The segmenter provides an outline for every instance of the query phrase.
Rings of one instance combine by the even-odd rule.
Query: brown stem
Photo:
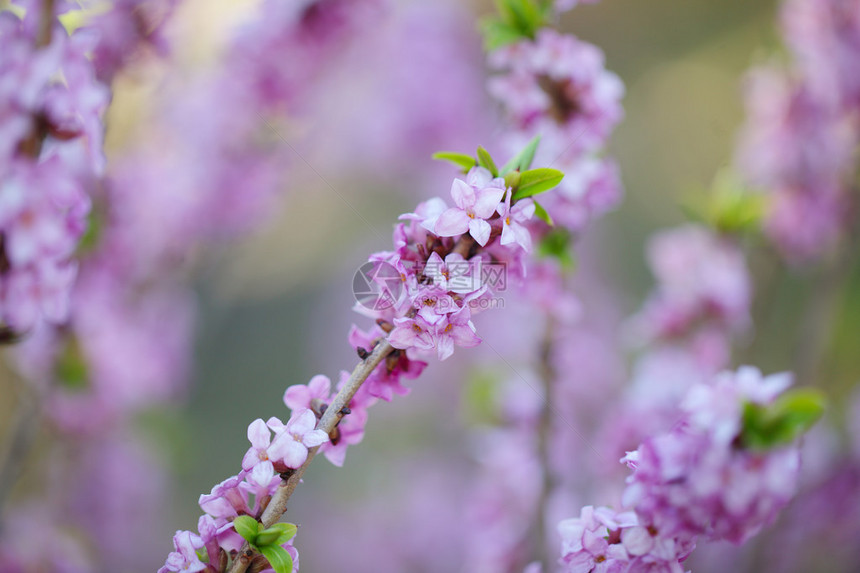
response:
[[[24,387],[19,393],[19,403],[10,426],[9,438],[0,467],[0,515],[6,500],[18,479],[25,461],[26,460],[35,440],[39,424],[39,406],[36,398]]]
[[[343,411],[348,405],[360,387],[375,369],[394,349],[384,338],[376,346],[367,358],[356,366],[347,382],[336,395],[315,427],[329,435],[343,416]],[[286,479],[281,484],[269,503],[260,519],[263,527],[268,528],[278,521],[287,510],[287,503],[302,477],[318,451],[319,447],[309,449],[307,460]],[[228,573],[240,573],[244,571],[240,563],[241,558],[234,561]],[[239,554],[244,556],[253,551],[246,541]]]
[[[466,233],[460,237],[450,252],[460,254],[465,259],[469,259],[472,250],[477,246],[477,242],[475,240],[470,234]]]
[[[543,337],[541,341],[539,354],[540,358],[539,371],[544,393],[544,398],[540,413],[538,424],[538,457],[543,474],[540,493],[536,509],[533,548],[536,558],[541,564],[541,572],[546,573],[551,572],[553,563],[547,553],[547,533],[546,529],[547,513],[547,507],[552,490],[555,484],[552,475],[550,457],[550,444],[552,436],[552,410],[554,382],[556,378],[556,372],[552,362],[552,354],[556,328],[556,322],[552,316],[548,316]]]
[[[41,15],[39,22],[39,26],[36,38],[36,46],[40,48],[49,45],[51,41],[52,31],[54,23],[55,5],[55,0],[42,0]]]

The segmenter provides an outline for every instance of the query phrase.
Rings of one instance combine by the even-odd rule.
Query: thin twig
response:
[[[541,564],[541,571],[548,573],[553,566],[547,551],[547,539],[546,535],[547,507],[552,490],[555,484],[551,471],[550,444],[552,436],[553,390],[556,378],[556,372],[552,360],[552,355],[556,329],[556,322],[552,316],[548,315],[543,337],[541,341],[539,354],[540,358],[539,371],[544,393],[542,405],[538,422],[538,457],[542,473],[541,488],[537,504],[535,518],[534,551],[537,559]]]
[[[384,339],[379,341],[370,355],[356,366],[347,382],[336,395],[317,424],[318,429],[330,434],[343,416],[343,411],[348,405],[360,387],[375,369],[395,349]],[[318,450],[318,446],[309,450],[307,460],[285,480],[281,484],[269,503],[260,519],[263,527],[267,528],[278,522],[287,509],[287,504],[291,496]],[[230,573],[239,573],[243,571],[240,559],[235,559],[229,570]],[[246,555],[250,547],[246,541],[238,555]]]
[[[19,404],[15,412],[15,416],[10,425],[9,437],[0,468],[0,514],[1,516],[6,501],[19,478],[24,463],[33,445],[39,423],[39,412],[38,401],[30,395],[25,388],[19,394]]]
[[[54,19],[55,9],[55,0],[42,0],[41,11],[38,30],[36,40],[37,47],[44,47],[50,45],[52,34],[55,18]]]

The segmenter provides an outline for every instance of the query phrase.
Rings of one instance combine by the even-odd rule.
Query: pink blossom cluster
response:
[[[767,234],[789,260],[798,261],[819,257],[836,246],[853,220],[852,213],[856,206],[857,149],[860,144],[860,83],[856,79],[860,72],[860,4],[855,0],[788,0],[782,7],[782,33],[793,57],[787,70],[773,65],[756,69],[750,74],[747,92],[747,121],[741,135],[737,161],[753,185],[765,190],[771,203],[764,224]]]
[[[681,405],[682,417],[669,432],[647,438],[636,451],[630,452],[622,459],[634,472],[628,477],[622,503],[632,511],[619,514],[608,508],[595,509],[586,506],[580,517],[563,521],[558,525],[562,538],[562,563],[565,571],[584,573],[591,571],[649,571],[684,572],[681,564],[695,548],[697,542],[723,540],[739,544],[744,542],[771,522],[796,492],[799,473],[799,447],[794,444],[763,449],[751,447],[743,441],[744,408],[747,404],[768,405],[791,383],[790,376],[782,374],[763,377],[756,368],[742,367],[736,372],[723,372],[707,384],[693,386]]]
[[[621,184],[617,166],[613,160],[603,156],[602,151],[612,130],[624,115],[620,103],[625,88],[619,78],[604,68],[604,56],[600,49],[573,36],[548,28],[538,30],[536,37],[503,47],[489,55],[490,66],[500,72],[489,81],[489,91],[501,104],[506,120],[510,125],[509,140],[514,148],[538,134],[542,136],[542,144],[538,162],[556,167],[569,174],[547,207],[553,212],[556,222],[577,231],[589,221],[612,209],[621,198]]]
[[[69,294],[77,269],[73,255],[86,228],[90,204],[87,188],[104,167],[102,114],[108,103],[108,89],[96,79],[93,67],[87,55],[95,45],[93,38],[85,34],[69,35],[57,25],[50,26],[50,37],[37,37],[36,29],[43,14],[35,9],[22,20],[9,12],[0,13],[0,174],[0,326],[12,336],[25,333],[44,321],[55,323],[65,320],[69,311]]]
[[[368,332],[353,326],[348,341],[364,361],[384,339],[394,348],[363,382],[344,409],[334,430],[327,436],[316,424],[352,376],[343,371],[337,391],[332,390],[331,379],[318,374],[305,385],[292,385],[284,392],[284,404],[293,411],[287,424],[276,418],[254,420],[247,430],[251,446],[242,460],[242,472],[217,486],[210,495],[200,497],[210,537],[200,532],[179,531],[173,539],[177,548],[160,572],[216,570],[238,551],[231,519],[244,514],[258,519],[279,483],[308,460],[310,451],[317,449],[336,465],[342,465],[348,446],[362,441],[369,408],[380,399],[388,401],[407,392],[400,379],[416,379],[432,356],[444,361],[453,354],[455,347],[471,348],[481,343],[471,319],[492,295],[481,269],[487,263],[523,270],[532,236],[526,225],[534,214],[534,202],[529,198],[512,201],[514,190],[484,167],[474,167],[453,182],[451,192],[452,206],[438,196],[419,205],[414,212],[402,216],[393,233],[394,250],[374,253],[369,259],[373,272],[367,274],[370,283],[378,288],[372,305],[359,301],[355,309],[377,321]],[[208,539],[219,546],[209,553],[208,564],[199,560],[194,550]],[[249,503],[248,493],[254,493],[254,506]]]
[[[364,310],[373,318],[388,322],[394,326],[388,338],[391,345],[415,359],[436,354],[441,361],[453,355],[455,346],[472,347],[481,343],[471,318],[491,306],[493,294],[489,267],[504,268],[508,280],[524,276],[524,255],[531,250],[531,231],[528,225],[535,213],[534,203],[529,197],[512,203],[512,191],[501,177],[494,177],[485,167],[473,167],[464,178],[455,179],[451,189],[452,206],[439,197],[420,204],[415,212],[402,216],[406,222],[398,224],[394,232],[395,251],[375,253],[370,261],[394,269],[400,280],[401,291],[383,308]],[[388,279],[377,273],[379,289],[389,289]]]
[[[742,331],[749,326],[752,283],[743,252],[733,238],[720,235],[708,228],[696,225],[688,225],[656,234],[648,243],[647,256],[649,265],[657,281],[656,289],[637,316],[631,319],[631,330],[638,344],[687,340],[694,348],[701,341],[703,363],[717,363],[720,368],[728,354],[728,336]]]

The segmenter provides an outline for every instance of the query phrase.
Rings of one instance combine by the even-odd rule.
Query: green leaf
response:
[[[98,245],[103,233],[104,221],[104,216],[96,204],[91,210],[87,218],[87,226],[85,231],[78,244],[77,251],[78,256],[92,252]]]
[[[271,527],[260,532],[256,538],[255,544],[258,548],[267,545],[281,545],[287,542],[295,536],[297,532],[297,528],[294,524],[286,523],[277,523]]]
[[[570,232],[563,227],[554,227],[550,232],[546,234],[538,245],[537,252],[538,256],[556,258],[565,270],[572,271],[575,267],[575,260],[571,250],[571,242],[572,236]]]
[[[815,424],[825,409],[826,400],[820,392],[806,388],[787,392],[771,404],[765,406],[747,402],[743,408],[741,439],[742,445],[751,449],[766,450],[792,443]]]
[[[520,179],[520,171],[513,171],[508,173],[504,177],[505,187],[508,188],[515,189],[519,185]]]
[[[55,376],[61,386],[66,389],[72,391],[82,391],[87,390],[90,386],[90,378],[89,365],[84,355],[77,338],[73,335],[69,335],[55,365]]]
[[[480,27],[484,40],[484,48],[486,52],[491,52],[507,45],[513,44],[521,41],[524,37],[520,31],[506,23],[496,18],[489,18],[481,21]]]
[[[471,168],[476,166],[477,162],[475,158],[465,154],[453,152],[438,152],[433,154],[432,159],[447,161],[461,168],[464,172],[468,172]]]
[[[545,8],[539,0],[497,0],[496,5],[499,15],[498,21],[518,34],[519,39],[526,38],[533,39],[538,29],[544,26],[552,13],[552,11]]]
[[[488,151],[484,148],[479,146],[477,151],[478,163],[480,166],[485,168],[490,171],[490,172],[493,177],[497,177],[499,173],[497,168],[493,160]]]
[[[465,411],[465,418],[470,424],[479,425],[496,425],[501,423],[499,408],[500,379],[503,375],[489,370],[477,370],[469,373],[466,379],[463,399],[461,404]]]
[[[500,171],[500,175],[504,176],[511,172],[516,170],[521,171],[525,171],[529,169],[534,158],[535,153],[540,141],[540,136],[536,136],[516,155],[504,165]]]
[[[239,535],[251,544],[255,544],[257,536],[259,532],[261,524],[255,519],[246,515],[237,516],[233,521],[234,528]]]
[[[535,206],[535,214],[538,218],[542,220],[550,226],[554,226],[554,222],[549,214],[542,205],[540,205],[537,201],[533,199],[533,202]]]
[[[719,232],[734,234],[756,229],[767,212],[769,207],[767,195],[746,187],[736,174],[728,170],[721,170],[715,177],[710,190],[699,190],[684,200],[680,205],[686,216],[692,220],[705,224]]]
[[[562,181],[564,174],[558,170],[547,168],[539,168],[522,172],[519,187],[514,191],[513,199],[516,200],[536,195],[549,190],[555,187]]]
[[[289,553],[282,547],[278,545],[268,545],[263,547],[259,547],[260,552],[262,553],[276,573],[292,573],[293,569],[293,562]]]

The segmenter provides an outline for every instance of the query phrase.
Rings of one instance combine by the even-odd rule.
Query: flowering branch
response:
[[[348,410],[348,405],[362,385],[374,371],[376,367],[395,350],[385,339],[379,341],[371,353],[355,367],[349,379],[336,395],[323,414],[315,428],[330,435]],[[266,529],[276,523],[287,510],[287,504],[309,465],[321,446],[317,446],[308,450],[307,460],[298,468],[282,474],[283,481],[269,503],[259,520]],[[241,557],[233,562],[229,573],[241,573],[247,567],[254,552],[246,541],[240,552]]]
[[[350,375],[343,371],[337,393],[331,393],[331,381],[322,374],[307,383],[288,387],[283,401],[293,412],[286,424],[277,418],[254,420],[248,427],[249,448],[242,460],[242,471],[218,485],[199,501],[205,513],[198,522],[198,533],[179,531],[174,537],[175,549],[159,572],[195,571],[241,573],[269,565],[278,573],[292,573],[299,555],[292,543],[297,527],[277,522],[287,510],[287,504],[313,458],[320,450],[334,465],[342,465],[347,447],[362,441],[368,408],[380,399],[390,401],[394,395],[409,393],[400,383],[401,378],[414,379],[424,370],[426,358],[448,359],[457,347],[470,348],[481,343],[471,317],[490,306],[492,283],[484,265],[509,266],[512,270],[525,269],[526,256],[531,250],[531,234],[544,223],[531,220],[535,213],[533,196],[553,189],[564,175],[554,169],[529,169],[537,139],[500,170],[483,147],[478,149],[478,159],[465,157],[468,168],[464,178],[455,179],[451,188],[452,207],[439,197],[420,204],[413,213],[403,214],[393,234],[395,250],[374,253],[362,271],[371,291],[357,294],[357,310],[376,320],[376,327],[365,333],[354,326],[348,338],[361,360]]]

